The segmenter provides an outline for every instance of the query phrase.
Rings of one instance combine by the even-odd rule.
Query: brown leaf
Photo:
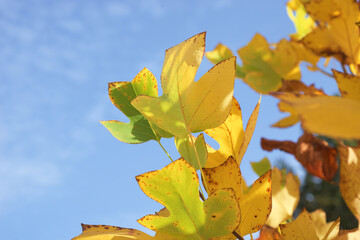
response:
[[[304,133],[298,140],[298,142],[296,143],[289,141],[284,141],[268,140],[264,138],[261,139],[261,145],[264,150],[271,151],[275,149],[278,149],[294,155],[297,160],[302,164],[309,173],[322,179],[328,181],[332,180],[336,173],[338,168],[338,164],[336,160],[337,152],[335,148],[329,146],[327,142],[309,133]]]
[[[264,225],[260,231],[260,234],[258,239],[256,240],[280,240],[281,238],[281,236],[277,230],[278,229],[275,229],[265,225],[265,227]]]

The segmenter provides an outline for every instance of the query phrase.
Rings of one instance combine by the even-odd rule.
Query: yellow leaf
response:
[[[337,82],[341,95],[345,98],[354,99],[352,100],[360,101],[360,77],[336,71],[337,70],[332,70],[335,78]]]
[[[220,146],[220,150],[215,150],[208,146],[208,156],[205,168],[212,168],[218,166],[227,160],[229,156],[233,156],[239,163],[238,157],[241,146],[243,142],[244,134],[241,110],[239,105],[235,98],[233,98],[232,105],[229,116],[228,117],[223,124],[216,128],[210,129],[205,130],[205,134],[206,133],[218,142]]]
[[[291,43],[284,39],[280,40],[280,42],[276,44],[276,48],[272,49],[269,44],[263,36],[257,33],[248,44],[248,45],[238,50],[238,53],[243,63],[242,69],[245,75],[243,79],[246,83],[256,91],[260,93],[267,93],[278,90],[282,85],[282,80],[298,65],[299,61],[296,50],[293,48]]]
[[[331,56],[335,57],[343,64],[359,64],[359,30],[355,23],[358,21],[359,9],[356,1],[350,0],[321,0],[317,1],[311,0],[302,0],[307,11],[314,20],[322,22],[315,30],[306,36],[303,40],[304,45],[319,55],[324,57]]]
[[[289,94],[277,94],[275,96],[291,106],[296,110],[300,117],[303,129],[308,131],[314,133],[331,137],[347,139],[360,139],[360,102],[348,99],[332,96],[313,96]]]
[[[340,158],[340,190],[343,198],[351,211],[358,220],[360,220],[360,180],[359,176],[360,170],[360,148],[343,147],[339,145],[338,147]]]
[[[302,42],[296,41],[291,41],[291,43],[297,54],[299,59],[299,61],[303,61],[313,64],[311,65],[316,65],[320,58],[320,57],[316,55],[310,50],[305,47]]]
[[[258,179],[247,193],[243,194],[241,183],[242,182],[240,169],[238,165],[232,157],[229,157],[229,159],[219,166],[215,168],[208,168],[204,169],[204,174],[208,189],[208,193],[212,193],[218,189],[227,188],[232,188],[239,202],[241,211],[243,210],[240,225],[236,231],[242,236],[256,232],[264,225],[271,211],[271,171],[269,171]],[[236,239],[235,237],[227,236],[231,239]]]
[[[251,140],[253,133],[255,129],[259,111],[260,107],[261,99],[261,94],[259,100],[252,113],[247,123],[243,141],[241,146],[239,152],[237,159],[238,164],[240,165],[241,161],[243,158],[249,144]]]
[[[360,238],[360,229],[356,228],[358,229],[348,230],[341,230],[338,237],[337,236],[336,240],[359,240]]]
[[[336,238],[339,232],[340,222],[340,218],[336,221],[328,222],[327,224],[326,219],[326,214],[323,210],[319,209],[310,213],[311,218],[316,230],[317,235],[319,239],[332,240]]]
[[[149,240],[154,239],[153,237],[142,232],[138,230],[133,229],[123,228],[113,226],[101,225],[90,225],[82,224],[82,230],[83,230],[82,234],[72,239],[73,240],[132,240],[136,239],[141,240]]]
[[[244,194],[240,201],[240,206],[242,213],[242,217],[238,232],[243,236],[252,233],[256,232],[260,230],[267,220],[270,214],[272,207],[272,189],[271,170],[270,170],[255,181],[248,193]]]
[[[205,47],[205,33],[201,33],[167,50],[161,76],[161,80],[163,91],[163,96],[155,98],[147,96],[139,96],[131,102],[134,107],[143,114],[146,119],[168,132],[180,138],[184,138],[191,132],[199,132],[211,128],[217,127],[225,121],[230,111],[232,101],[235,76],[235,70],[236,58],[232,57],[219,63],[201,77],[198,81],[194,81],[195,75],[203,56]]]
[[[284,240],[315,240],[319,240],[318,236],[317,236],[315,227],[312,221],[309,213],[305,210],[303,210],[296,220],[286,224],[282,224],[280,225],[281,233],[283,237]]]
[[[299,117],[296,110],[288,104],[287,104],[284,102],[279,102],[278,105],[279,110],[282,112],[288,112],[290,115],[280,120],[271,126],[274,127],[285,128],[293,125],[299,122]]]
[[[289,17],[293,23],[296,29],[296,34],[292,34],[291,36],[299,40],[301,39],[309,33],[315,27],[315,23],[311,17],[309,17],[304,7],[300,1],[301,0],[290,0],[287,4],[287,12]]]
[[[300,198],[300,183],[298,178],[291,173],[288,173],[285,178],[285,180],[280,170],[274,167],[272,171],[272,210],[268,219],[266,225],[270,226],[273,228],[277,228],[279,224],[288,219],[292,217],[294,210],[295,210]]]
[[[231,50],[223,44],[219,43],[214,49],[213,51],[206,52],[205,55],[208,59],[208,60],[214,64],[216,64],[233,56],[233,54]]]

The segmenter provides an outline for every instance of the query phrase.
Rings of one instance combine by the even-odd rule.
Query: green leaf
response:
[[[214,237],[227,235],[236,229],[240,222],[240,209],[234,193],[232,189],[221,189],[212,193],[206,201],[202,202],[199,197],[199,185],[197,173],[194,168],[183,159],[179,159],[160,170],[146,173],[136,177],[140,187],[146,195],[163,205],[167,208],[170,214],[168,217],[156,215],[148,215],[138,220],[139,223],[152,230],[175,237],[178,239],[188,239],[197,240],[210,239]]]
[[[119,82],[109,83],[109,96],[113,104],[127,116],[130,120],[130,122],[126,123],[114,120],[110,121],[100,121],[118,140],[128,143],[142,143],[151,140],[158,140],[162,137],[172,137],[172,135],[154,125],[155,124],[150,125],[148,121],[142,116],[142,114],[131,105],[131,101],[140,95],[144,95],[152,97],[158,97],[157,86],[157,82],[154,76],[148,69],[144,68],[131,82]]]
[[[219,126],[224,122],[230,111],[234,87],[236,58],[232,57],[218,64],[202,76],[198,81],[194,81],[195,75],[203,57],[205,46],[205,33],[201,33],[167,50],[161,77],[161,81],[163,90],[163,95],[157,98],[146,96],[140,96],[133,100],[132,104],[152,123],[180,138],[184,138],[191,132],[198,132]]]
[[[197,170],[198,170],[203,167],[204,167],[207,159],[207,149],[203,134],[200,134],[196,139],[196,141],[193,136],[193,138],[195,149],[190,138],[189,137],[183,138],[179,138],[175,137],[175,144],[178,151],[183,158],[192,166]],[[196,153],[195,151],[196,148]],[[200,162],[200,167],[199,165]]]
[[[251,162],[251,165],[255,173],[259,176],[261,176],[271,169],[271,165],[269,159],[266,157],[263,158],[263,159],[258,162]]]
[[[211,63],[216,64],[233,56],[234,56],[231,50],[226,46],[220,43],[215,47],[216,48],[212,51],[206,52],[205,55],[206,57]],[[236,64],[236,77],[239,78],[243,78],[245,75],[242,68],[239,64]]]
[[[256,91],[260,93],[268,93],[272,91],[277,91],[282,85],[282,80],[286,78],[289,73],[296,68],[299,62],[298,56],[295,49],[292,47],[291,43],[284,39],[277,43],[275,49],[270,48],[270,45],[262,35],[256,34],[248,45],[238,50],[238,53],[243,63],[243,69],[245,76],[243,79],[246,83]]]

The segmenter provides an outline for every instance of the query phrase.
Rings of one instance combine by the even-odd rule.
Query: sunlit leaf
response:
[[[315,227],[312,221],[309,213],[305,210],[303,210],[296,220],[286,224],[282,224],[280,225],[281,233],[283,237],[284,240],[295,240],[299,239],[314,240],[319,240],[318,236],[317,236]]]
[[[215,150],[208,146],[208,157],[207,162],[205,167],[212,168],[218,166],[227,160],[231,155],[238,161],[238,157],[242,143],[243,143],[244,135],[241,110],[237,100],[233,97],[232,106],[228,117],[223,124],[216,128],[210,129],[205,130],[205,134],[206,133],[218,142],[220,146],[220,150]]]
[[[360,139],[360,102],[348,99],[332,96],[313,96],[289,94],[281,94],[275,96],[288,104],[296,110],[300,117],[302,128],[310,132],[335,138],[352,139]]]
[[[303,5],[300,1],[301,0],[290,0],[287,4],[287,12],[289,17],[293,23],[295,27],[296,31],[296,34],[292,34],[291,36],[299,40],[301,39],[309,33],[315,27],[315,23],[313,19],[309,17]]]
[[[360,238],[360,229],[356,228],[357,229],[349,230],[341,230],[338,237],[337,236],[336,240],[359,240]]]
[[[239,225],[240,219],[240,210],[233,189],[220,189],[211,194],[207,200],[202,202],[199,197],[199,186],[198,177],[195,169],[184,160],[180,159],[159,170],[146,173],[136,177],[140,187],[146,195],[165,206],[171,214],[167,217],[156,215],[148,215],[138,220],[139,223],[152,230],[180,239],[209,239],[213,237],[226,235],[230,233]]]
[[[306,10],[315,21],[320,21],[320,26],[306,36],[303,40],[304,45],[320,56],[332,56],[338,59],[342,64],[353,64],[357,65],[359,62],[359,30],[355,23],[358,21],[359,9],[356,1],[350,0],[320,0],[316,1],[312,0],[302,0]]]
[[[220,43],[219,43],[213,50],[205,53],[205,55],[209,61],[213,63],[214,64],[216,64],[233,56],[233,54],[231,50],[226,46]],[[236,64],[236,77],[238,78],[242,78],[246,75],[245,74],[242,69],[242,67],[238,64]]]
[[[242,236],[256,232],[264,225],[271,210],[271,171],[268,172],[255,181],[250,190],[244,195],[241,184],[241,174],[239,166],[231,156],[229,159],[219,166],[215,168],[208,168],[204,169],[205,180],[208,187],[208,192],[211,193],[219,189],[226,188],[230,188],[234,189],[237,198],[240,204],[241,212],[241,221],[240,225],[236,231]]]
[[[140,95],[146,95],[152,97],[158,97],[157,86],[157,82],[154,76],[148,69],[144,68],[131,82],[117,82],[109,83],[108,89],[110,98],[113,104],[120,110],[130,119],[130,123],[126,123],[114,120],[110,121],[100,121],[118,140],[128,143],[142,143],[151,140],[158,140],[162,137],[171,137],[172,135],[157,127],[149,123],[142,115],[142,114],[131,105],[131,101]]]
[[[300,183],[298,178],[291,173],[288,173],[285,178],[283,176],[280,170],[274,167],[272,171],[272,210],[268,219],[266,225],[270,226],[273,228],[278,228],[279,224],[288,219],[292,217],[294,210],[295,210],[300,198]]]
[[[255,173],[259,176],[261,176],[269,170],[271,169],[271,165],[269,159],[266,157],[263,158],[263,159],[258,162],[251,162],[252,169],[253,169]]]
[[[326,219],[326,213],[322,210],[320,209],[310,213],[311,218],[312,222],[315,226],[316,232],[319,239],[332,240],[336,238],[339,232],[340,223],[339,219],[338,221],[327,222]]]
[[[241,160],[242,160],[250,142],[255,129],[258,116],[260,107],[261,99],[261,95],[259,99],[259,100],[254,109],[247,123],[243,141],[239,151],[238,158],[238,162],[240,166]]]
[[[248,44],[248,45],[238,50],[238,53],[243,63],[243,70],[245,74],[244,81],[256,91],[262,93],[266,93],[278,90],[282,85],[282,79],[294,69],[297,67],[299,60],[296,52],[291,43],[284,39],[279,42],[276,46],[276,49],[271,49],[269,44],[264,37],[257,33]]]
[[[205,47],[205,33],[201,33],[167,50],[161,76],[161,80],[163,91],[163,96],[156,98],[145,96],[140,96],[133,100],[132,104],[152,123],[180,138],[184,138],[191,132],[197,132],[216,127],[222,124],[229,114],[232,101],[235,75],[235,66],[236,58],[232,57],[218,64],[201,77],[198,81],[194,81],[195,75],[203,56]]]
[[[188,136],[185,138],[179,138],[175,137],[175,144],[178,151],[183,158],[192,166],[197,170],[205,166],[205,164],[207,160],[207,149],[203,134],[200,134],[197,138],[193,137],[193,143]],[[194,146],[193,144],[194,141]],[[200,162],[200,167],[199,165]]]
[[[133,229],[123,228],[113,226],[101,225],[90,225],[82,224],[82,234],[72,239],[73,240],[137,240],[150,240],[154,239],[153,237],[138,230]]]
[[[359,176],[360,170],[360,148],[343,147],[339,145],[338,147],[340,159],[340,190],[343,198],[351,211],[358,220],[360,220],[360,180]]]
[[[272,125],[272,127],[274,127],[285,128],[293,125],[299,122],[300,121],[297,113],[295,109],[288,104],[287,104],[283,102],[279,102],[278,105],[279,110],[282,112],[288,112],[290,115],[280,120]]]
[[[337,82],[342,97],[347,98],[358,101],[360,101],[360,77],[348,74],[343,73],[335,70],[332,70],[335,78]]]

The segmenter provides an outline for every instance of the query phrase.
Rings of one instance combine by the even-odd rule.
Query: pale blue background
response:
[[[256,32],[260,32],[271,42],[276,42],[294,31],[292,24],[287,17],[285,8],[286,0],[266,1],[232,0],[216,1],[194,0],[190,1],[156,0],[117,1],[113,0],[65,0],[61,1],[45,0],[0,0],[0,239],[15,240],[25,239],[44,240],[60,240],[73,238],[81,232],[80,223],[113,225],[143,229],[136,221],[140,217],[158,210],[162,207],[143,194],[136,183],[134,176],[163,167],[170,162],[155,141],[139,145],[129,145],[118,141],[100,124],[99,120],[127,120],[111,103],[107,94],[107,82],[129,81],[144,67],[149,68],[159,80],[165,50],[200,32],[207,31],[207,50],[212,50],[220,41],[235,51],[246,44]],[[262,151],[260,145],[260,137],[296,140],[301,133],[299,125],[286,130],[274,129],[269,126],[281,118],[273,98],[265,96],[262,103],[258,123],[254,136],[242,164],[242,171],[249,184],[255,177],[249,163],[268,156],[272,162],[283,157],[301,174],[301,167],[290,157],[279,152],[269,153]],[[245,123],[260,96],[237,79],[235,94],[240,103]],[[163,140],[174,159],[178,157],[172,140]],[[197,78],[213,66],[204,58]],[[325,82],[318,81],[316,86],[322,86]],[[334,90],[334,82],[329,88]]]

